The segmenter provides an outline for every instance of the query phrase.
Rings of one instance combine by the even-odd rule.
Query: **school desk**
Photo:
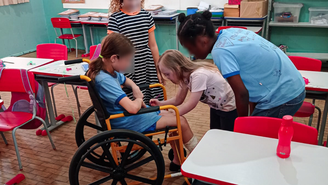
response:
[[[252,24],[261,24],[261,27],[264,28],[266,28],[265,27],[267,16],[265,16],[261,18],[249,18],[231,17],[224,17],[226,26],[240,26],[251,27]],[[264,31],[262,31],[261,36],[264,37]],[[238,25],[235,24],[238,23]],[[247,25],[249,26],[246,26]]]
[[[17,57],[8,57],[0,59],[3,60],[5,65],[5,68],[12,69],[21,69],[30,70],[35,68],[52,62],[54,60],[52,59],[43,59],[35,58]]]
[[[56,121],[51,98],[48,86],[48,82],[55,83],[59,82],[58,81],[58,77],[64,77],[78,75],[84,75],[85,71],[83,70],[82,65],[87,63],[82,63],[70,65],[66,65],[64,64],[65,60],[59,60],[61,61],[56,61],[40,67],[31,70],[35,75],[35,79],[39,81],[43,87],[45,91],[45,96],[47,108],[47,110],[49,114],[49,121],[50,121],[48,129],[51,131],[64,124],[64,122],[58,121]],[[71,85],[84,85],[83,83],[79,84],[80,83],[75,83]],[[71,102],[72,101],[76,101],[74,97],[70,97]],[[70,106],[70,104],[65,104],[65,106]],[[65,98],[67,97],[62,97]]]
[[[238,133],[220,130],[210,130],[205,135],[193,151],[182,165],[181,171],[184,176],[215,184],[226,185],[236,184],[241,185],[307,185],[311,184],[320,185],[326,185],[328,181],[328,148],[315,145],[311,145],[294,142],[291,143],[291,154],[289,158],[285,159],[281,159],[276,155],[277,139],[263,137]]]
[[[324,133],[326,125],[327,118],[328,112],[328,72],[324,72],[304,71],[300,71],[303,77],[308,79],[310,84],[306,85],[306,96],[307,98],[325,100],[325,104],[323,112],[322,121],[319,132],[319,144],[322,144],[323,142]]]

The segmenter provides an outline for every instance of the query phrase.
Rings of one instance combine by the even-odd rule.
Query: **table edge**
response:
[[[195,179],[206,182],[214,184],[227,185],[237,185],[232,183],[216,180],[211,178],[210,178],[197,175],[186,172],[182,169],[183,165],[181,167],[181,172],[183,176]]]

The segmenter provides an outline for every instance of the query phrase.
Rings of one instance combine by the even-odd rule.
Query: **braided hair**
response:
[[[215,38],[215,31],[213,23],[211,21],[212,13],[208,11],[206,11],[202,13],[203,14],[198,13],[187,16],[183,13],[179,14],[178,21],[179,19],[180,25],[177,34],[180,40],[188,41],[189,42],[194,43],[198,35],[199,36],[207,36],[211,38]]]

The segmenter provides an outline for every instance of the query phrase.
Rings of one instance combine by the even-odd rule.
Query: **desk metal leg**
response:
[[[43,88],[45,93],[45,97],[47,109],[47,113],[49,114],[49,126],[51,126],[56,123],[52,102],[50,95],[50,93],[49,89],[48,84],[47,82],[42,80],[41,83],[41,84]]]
[[[89,26],[90,34],[91,40],[91,44],[94,45],[94,40],[93,35],[92,26]]]
[[[88,49],[88,45],[87,40],[85,28],[85,24],[82,24],[83,35],[84,41],[85,51],[86,53],[84,54],[88,54],[89,53]]]
[[[321,125],[319,137],[319,143],[317,144],[322,145],[323,143],[323,139],[325,130],[327,117],[328,111],[328,93],[326,96],[324,109],[323,112],[322,122]]]
[[[178,31],[178,26],[179,26],[178,22],[178,18],[176,16],[175,20],[176,34],[175,32],[176,38],[176,47],[178,51],[179,49],[179,44],[178,33],[177,35]]]
[[[266,23],[265,18],[263,21],[261,33],[261,35],[264,39],[265,26],[265,21]]]

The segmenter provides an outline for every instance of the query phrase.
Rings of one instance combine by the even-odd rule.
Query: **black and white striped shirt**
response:
[[[141,11],[134,15],[128,14],[123,12],[122,10],[111,15],[108,25],[108,30],[115,32],[120,33],[124,35],[130,39],[134,45],[136,49],[141,48],[148,47],[149,35],[149,33],[155,30],[155,24],[153,18],[150,13],[142,9]]]

